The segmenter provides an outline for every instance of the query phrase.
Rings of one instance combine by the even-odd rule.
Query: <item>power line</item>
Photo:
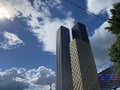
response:
[[[76,7],[79,8],[87,13],[87,12],[96,17],[102,20],[105,20],[106,22],[106,19],[95,14],[89,11],[86,12],[86,9],[76,4],[69,0],[64,0]],[[99,67],[103,67],[103,65],[105,65],[109,60],[105,61],[102,65],[98,66],[95,66],[101,68]]]
[[[76,4],[69,0],[64,0],[67,2],[78,8],[86,12],[87,13],[88,12],[90,14],[102,20],[106,21],[106,19],[95,14],[87,10],[87,12],[86,11],[86,9]]]

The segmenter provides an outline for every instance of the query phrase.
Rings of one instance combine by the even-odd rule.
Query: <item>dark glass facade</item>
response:
[[[78,39],[75,39],[70,42],[70,47],[71,63],[72,72],[73,86],[73,90],[100,90],[99,81],[98,81],[96,68],[93,57],[90,46],[91,45]]]
[[[56,56],[57,60],[56,63],[57,61],[57,65],[56,80],[56,90],[73,90],[72,87],[72,77],[71,68],[70,55],[69,44],[70,40],[69,29],[65,28],[66,27],[61,26],[59,30],[58,29],[57,34],[56,43],[57,41],[56,46]]]
[[[57,67],[56,78],[56,90],[100,90],[99,82],[98,81],[96,68],[92,53],[91,48],[88,37],[85,25],[82,24],[78,22],[78,23],[73,26],[72,31],[72,35],[73,39],[74,40],[70,41],[69,29],[68,29],[65,27],[61,26],[59,30],[57,31],[56,46],[56,59],[57,59],[56,63]]]
[[[78,22],[73,26],[72,31],[72,35],[73,39],[78,39],[85,42],[89,43],[89,41],[86,29],[85,25],[82,24]]]
[[[78,23],[73,26],[72,31],[72,35],[73,39],[70,43],[70,54],[71,62],[72,76],[73,86],[73,90],[100,90],[100,87],[97,75],[97,72],[95,64],[93,57],[91,48],[88,37],[85,25],[82,24],[78,22]]]

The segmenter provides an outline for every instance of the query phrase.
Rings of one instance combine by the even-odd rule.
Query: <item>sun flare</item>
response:
[[[0,19],[1,19],[5,18],[10,19],[11,17],[8,10],[3,8],[0,8]]]

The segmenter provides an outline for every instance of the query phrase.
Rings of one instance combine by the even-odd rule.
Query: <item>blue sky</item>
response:
[[[114,39],[114,36],[110,33],[107,31],[103,29],[108,26],[109,26],[107,22],[106,21],[110,16],[111,15],[109,11],[112,7],[112,6],[115,2],[119,2],[119,0],[103,0],[105,1],[97,0],[69,0],[80,6],[86,9],[86,10],[82,10],[72,5],[64,0],[45,0],[47,1],[41,0],[0,0],[0,71],[0,76],[1,76],[0,80],[3,80],[1,79],[3,76],[4,80],[4,84],[6,80],[10,80],[10,81],[21,85],[21,89],[19,90],[35,90],[39,88],[42,88],[39,90],[45,90],[50,87],[45,85],[51,82],[53,83],[53,88],[55,87],[54,83],[55,83],[54,77],[55,79],[56,61],[55,51],[56,47],[56,32],[58,28],[62,25],[66,26],[66,27],[70,28],[78,21],[86,25],[86,26],[91,44],[95,61],[99,71],[111,65],[111,62],[109,61],[108,52],[107,48],[108,48]],[[7,84],[6,82],[5,86],[0,85],[0,89],[5,90],[6,85],[7,86],[11,88],[10,90],[17,90],[14,88],[19,88],[17,87],[13,87]],[[106,20],[102,20],[88,13],[87,10],[97,15],[106,19]],[[8,79],[7,76],[11,76]],[[14,80],[11,78],[15,78]],[[42,82],[45,81],[47,82]]]

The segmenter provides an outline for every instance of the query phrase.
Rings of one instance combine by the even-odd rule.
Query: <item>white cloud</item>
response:
[[[111,33],[106,30],[105,31],[105,27],[107,27],[110,25],[105,21],[101,26],[94,31],[95,33],[90,38],[92,48],[96,63],[97,66],[101,66],[102,64],[104,64],[104,62],[109,60],[110,59],[108,55],[108,49],[110,45],[114,39],[114,37]],[[110,9],[112,8],[113,4],[117,3],[115,2],[120,2],[120,0],[102,0],[104,1],[98,0],[87,0],[87,7],[88,11],[89,11],[95,14],[99,14],[101,13],[108,12],[106,13],[110,16],[109,17],[111,16]],[[106,63],[105,65],[103,65],[105,67],[111,66],[110,65]],[[101,71],[103,68],[104,67],[101,67]],[[100,68],[97,70],[100,71]]]
[[[42,42],[43,44],[43,50],[50,52],[55,53],[56,49],[55,47],[56,43],[56,33],[57,29],[61,26],[60,25],[68,26],[66,27],[71,28],[72,25],[73,27],[74,20],[71,16],[70,12],[66,12],[66,17],[65,19],[61,19],[57,17],[52,18],[52,14],[49,7],[59,9],[63,6],[61,6],[61,1],[59,0],[48,0],[50,1],[33,0],[33,1],[32,5],[28,0],[0,0],[0,7],[1,7],[5,8],[9,10],[13,21],[15,17],[20,17],[18,18],[24,17],[27,23],[31,28],[31,30],[30,31],[34,33],[38,40],[38,42]],[[104,27],[108,25],[105,21],[105,23],[97,29],[96,28],[95,32],[91,38],[90,36],[90,39],[92,46],[95,58],[95,61],[96,59],[98,65],[99,65],[98,63],[102,63],[102,61],[107,60],[109,59],[107,53],[108,55],[108,53],[107,49],[111,42],[112,42],[113,38],[113,37],[111,34],[104,30]],[[114,0],[108,0],[110,1],[105,0],[101,2],[100,0],[87,0],[87,4],[88,10],[96,14],[98,14],[104,11],[109,11],[109,10],[112,6],[112,4],[116,1]],[[65,12],[62,13],[65,14]],[[120,0],[116,0],[118,1]],[[102,42],[102,46],[101,44]]]
[[[50,85],[31,85],[31,87],[30,85],[28,89],[24,89],[26,90],[50,90]],[[55,88],[55,84],[52,84],[52,90],[57,90]]]
[[[69,28],[72,26],[73,26],[74,19],[73,19],[69,17],[65,19],[61,19],[61,20],[58,18],[56,18],[52,20],[45,20],[43,24],[43,26],[40,26],[42,27],[38,30],[34,30],[32,31],[36,34],[34,35],[37,35],[39,41],[42,41],[44,45],[44,50],[47,51],[55,53],[56,51],[56,47],[55,49],[56,45],[56,32],[61,25],[63,25]]]
[[[55,72],[50,69],[47,68],[43,66],[39,67],[38,69],[34,69],[27,71],[26,76],[27,74],[27,78],[29,81],[30,82],[37,84],[44,85],[52,83],[55,83]]]
[[[0,90],[9,90],[7,89],[12,90],[45,90],[49,88],[49,86],[47,85],[52,84],[53,90],[55,90],[55,72],[50,69],[47,68],[43,66],[42,66],[37,69],[25,70],[27,69],[22,68],[16,69],[18,68],[12,68],[5,71],[0,71]]]
[[[4,41],[2,42],[0,42],[0,48],[6,49],[10,49],[18,47],[21,45],[25,44],[24,43],[18,36],[12,33],[4,31],[3,33]]]
[[[46,1],[42,0],[33,0],[32,3],[32,4],[27,0],[0,0],[0,7],[7,8],[5,9],[9,10],[13,21],[15,17],[19,17],[19,18],[23,17],[26,18],[27,25],[31,27],[31,33],[32,31],[37,38],[38,38],[38,42],[42,42],[43,44],[43,50],[50,52],[55,53],[55,47],[56,41],[55,43],[56,33],[57,29],[62,25],[69,27],[73,26],[74,19],[71,16],[70,12],[66,12],[64,11],[64,13],[61,9],[63,8],[61,4],[61,0],[48,0],[50,1],[44,0]],[[65,15],[65,14],[66,13],[66,19],[65,17],[65,19],[61,19],[57,17],[52,18],[52,12],[51,14],[50,8],[54,8],[55,9],[56,7],[56,12],[58,9],[59,13],[61,11],[61,14]]]
[[[44,15],[37,17],[42,19],[41,23],[40,21],[39,23],[38,19],[32,16],[30,21],[27,21],[28,25],[32,27],[32,32],[33,32],[36,37],[37,35],[38,41],[38,42],[42,42],[43,44],[43,50],[54,53],[56,52],[56,47],[55,49],[56,45],[56,32],[61,25],[67,26],[69,28],[73,26],[74,20],[71,16],[70,12],[68,12],[66,16],[68,16],[64,19],[61,19],[57,17],[51,18],[51,12],[50,12],[48,7],[45,7],[41,8],[45,10],[43,11],[41,11],[37,13],[41,13]],[[54,7],[55,9],[54,5],[61,4],[60,3],[60,2],[59,0],[59,4],[57,0],[57,3],[55,4],[55,1],[53,6],[52,3],[50,6]],[[37,5],[35,4],[36,9],[39,10],[39,5]],[[58,5],[56,8],[60,6],[62,5]],[[41,2],[38,0],[39,4]],[[44,4],[46,5],[45,2]]]
[[[105,22],[97,29],[96,29],[93,35],[93,36],[90,37],[91,46],[92,46],[93,53],[96,63],[98,66],[102,64],[104,61],[109,60],[108,51],[108,49],[110,45],[114,39],[114,37],[111,33],[106,30],[105,29],[106,26],[107,28],[108,24],[109,23]]]
[[[22,75],[18,73],[18,72],[16,68],[12,68],[8,70],[7,70],[4,72],[0,72],[0,90],[9,90],[7,89],[12,90],[25,90],[23,89],[28,88],[29,84],[23,80],[21,81],[16,80],[16,78],[20,77],[18,78],[24,79],[24,77],[22,77]]]
[[[109,11],[112,7],[113,4],[117,2],[120,2],[120,0],[101,0],[103,1],[99,0],[87,0],[87,5],[88,11],[93,12],[91,13],[97,14],[102,13],[107,11],[108,13]]]

